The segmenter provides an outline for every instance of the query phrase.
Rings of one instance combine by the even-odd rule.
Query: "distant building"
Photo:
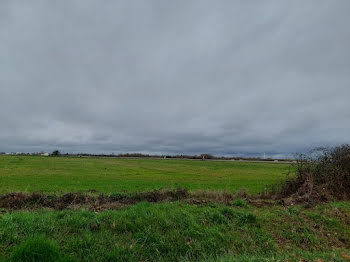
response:
[[[45,152],[41,152],[40,155],[43,156],[49,156],[49,153]]]

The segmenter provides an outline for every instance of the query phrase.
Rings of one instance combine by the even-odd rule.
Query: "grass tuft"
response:
[[[30,239],[29,239],[19,246],[13,251],[9,261],[18,262],[67,262],[73,260],[64,257],[60,252],[58,246],[49,240],[40,236],[36,236]]]

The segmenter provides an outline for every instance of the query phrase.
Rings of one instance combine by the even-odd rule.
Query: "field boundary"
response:
[[[258,207],[276,205],[277,201],[269,199],[260,199],[250,196],[243,190],[239,191],[235,194],[224,192],[206,191],[191,193],[186,189],[178,189],[170,190],[156,190],[147,192],[129,193],[117,193],[108,195],[104,194],[96,194],[97,192],[93,191],[89,193],[67,193],[62,195],[50,194],[45,194],[40,192],[28,193],[10,193],[0,195],[0,209],[8,210],[39,209],[45,208],[49,209],[58,210],[71,209],[75,210],[84,208],[93,211],[116,210],[142,202],[157,203],[180,201],[190,204],[204,204],[217,203],[227,205],[245,205],[248,203]],[[235,204],[234,200],[239,200]]]

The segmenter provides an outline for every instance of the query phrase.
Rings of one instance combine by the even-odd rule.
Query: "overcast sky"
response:
[[[122,152],[164,153],[171,154],[184,153],[191,154],[207,152],[218,155],[273,154],[286,154],[303,151],[312,147],[350,142],[350,0],[248,1],[192,1],[188,0],[176,1],[113,1],[67,0],[53,1],[1,0],[0,5],[0,151],[22,151],[27,152],[58,149],[65,152],[117,153]]]

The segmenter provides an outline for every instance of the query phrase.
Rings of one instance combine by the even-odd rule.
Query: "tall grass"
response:
[[[350,203],[334,206],[328,205],[319,210],[308,210],[298,206],[292,210],[283,207],[255,208],[242,201],[236,201],[233,207],[219,204],[191,205],[180,202],[165,203],[159,204],[141,203],[118,211],[106,211],[99,213],[87,211],[50,211],[46,210],[32,211],[16,211],[12,213],[6,213],[0,216],[0,257],[8,259],[12,257],[28,255],[24,250],[33,249],[32,240],[38,237],[46,239],[54,246],[53,255],[57,254],[78,261],[193,261],[208,260],[227,256],[232,257],[244,254],[248,256],[272,257],[277,255],[281,252],[285,253],[305,250],[318,252],[331,251],[336,247],[343,248],[349,248],[350,228],[346,221],[336,216],[334,212],[350,213]],[[315,224],[323,230],[316,230]],[[316,216],[322,212],[322,217]]]

